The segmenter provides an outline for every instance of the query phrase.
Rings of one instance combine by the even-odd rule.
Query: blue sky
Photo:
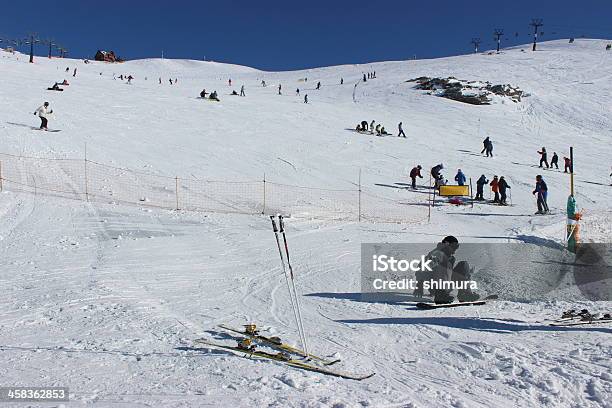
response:
[[[513,45],[531,42],[530,20],[535,17],[544,18],[543,39],[550,39],[585,36],[591,38],[612,38],[609,0],[555,0],[528,1],[518,0],[427,1],[375,0],[369,1],[351,0],[287,0],[145,1],[141,0],[63,1],[44,0],[33,2],[5,2],[0,10],[0,38],[22,38],[30,31],[38,32],[41,38],[52,38],[68,49],[71,57],[91,58],[97,49],[108,49],[127,59],[161,56],[162,49],[167,58],[206,59],[252,66],[268,70],[285,70],[351,63],[418,58],[429,58],[471,52],[471,38],[481,37],[481,49],[494,48],[493,29],[504,28],[503,44]],[[45,54],[44,46],[38,46],[37,54]]]

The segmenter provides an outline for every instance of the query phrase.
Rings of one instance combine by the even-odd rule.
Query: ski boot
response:
[[[459,290],[457,296],[457,300],[460,302],[472,302],[476,301],[480,299],[480,295],[469,290]]]
[[[452,303],[454,299],[454,297],[452,296],[447,292],[443,290],[436,290],[434,294],[434,303],[439,304],[445,304]]]

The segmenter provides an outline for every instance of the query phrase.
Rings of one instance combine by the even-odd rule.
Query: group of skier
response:
[[[386,131],[385,127],[380,124],[376,124],[375,120],[372,120],[369,125],[368,122],[364,120],[357,124],[355,130],[358,132],[368,132],[372,134],[376,133],[377,136],[392,135]],[[399,122],[398,127],[398,137],[402,137],[406,138],[403,128],[402,122]]]
[[[372,79],[376,78],[376,71],[371,71],[373,72],[368,72],[366,76],[366,73],[363,74],[363,82],[367,82],[368,79]]]
[[[559,158],[556,152],[553,152],[553,157],[552,155],[550,165],[548,162],[548,155],[545,147],[541,147],[543,148],[538,152],[540,155],[539,167],[542,168],[544,164],[546,169],[552,169],[553,165],[559,171],[559,166],[558,164]],[[564,157],[564,172],[567,173],[572,171],[571,165],[571,159],[567,157]]]

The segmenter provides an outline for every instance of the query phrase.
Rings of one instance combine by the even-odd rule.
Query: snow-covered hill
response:
[[[568,308],[608,311],[611,303],[584,299],[522,303],[504,300],[476,309],[422,312],[400,303],[368,303],[360,300],[360,243],[365,242],[436,242],[450,233],[464,242],[498,242],[563,243],[569,177],[561,171],[539,170],[537,151],[543,146],[560,156],[561,167],[570,145],[575,148],[576,198],[585,215],[582,234],[586,241],[609,242],[611,231],[610,178],[612,150],[612,55],[603,39],[544,42],[537,53],[518,47],[495,54],[481,54],[431,60],[385,62],[285,72],[265,72],[245,67],[210,62],[150,59],[116,64],[40,58],[30,65],[25,55],[0,52],[3,85],[0,89],[0,166],[33,192],[23,194],[16,183],[5,182],[0,198],[0,372],[3,384],[64,385],[71,387],[72,406],[402,406],[471,407],[500,406],[606,406],[612,393],[610,327],[557,329],[538,323]],[[70,176],[83,162],[22,159],[13,156],[82,160],[86,152],[92,162],[170,178],[221,181],[225,183],[263,179],[284,185],[318,188],[286,224],[311,348],[321,354],[342,357],[344,370],[378,373],[363,383],[336,379],[267,362],[253,362],[223,353],[190,350],[190,339],[209,335],[217,324],[254,322],[295,343],[298,339],[268,218],[256,215],[174,211],[152,207],[148,196],[134,206],[111,200],[67,200],[64,193],[38,189],[42,184],[81,189],[83,182]],[[450,181],[459,167],[475,181],[481,175],[504,175],[512,187],[512,207],[436,205],[427,223],[426,190],[406,190],[409,170],[418,163],[426,170],[441,162]],[[329,190],[354,190],[360,174],[363,190],[385,202],[389,213],[404,202],[399,223],[332,221],[319,210],[317,197]],[[498,97],[488,106],[474,106],[430,95],[406,81],[422,76],[449,77],[517,86],[527,94],[519,103]],[[549,185],[552,216],[534,218],[533,178],[541,172]],[[394,135],[401,120],[407,139],[360,134],[351,130],[361,120],[381,122]],[[46,100],[54,110],[49,126],[58,133],[34,132],[40,122],[31,113]],[[111,184],[116,173],[97,172],[102,187],[117,196],[134,192],[127,184]],[[494,140],[494,159],[480,154],[484,137]],[[197,99],[201,89],[219,92],[220,103]],[[285,211],[294,189],[277,199],[274,210]],[[354,211],[354,205],[338,194],[336,211]],[[223,194],[244,194],[227,188],[212,193],[215,201],[228,199]],[[45,89],[65,79],[71,84],[61,93]],[[246,98],[228,95],[245,85]],[[364,73],[375,71],[377,78],[362,83]],[[164,192],[165,182],[147,187]],[[132,85],[118,77],[133,75]]]

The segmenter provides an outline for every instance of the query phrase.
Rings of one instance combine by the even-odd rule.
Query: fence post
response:
[[[179,201],[178,184],[178,176],[176,176],[175,179],[175,189],[176,207],[177,212],[179,209]]]
[[[362,193],[361,182],[361,168],[359,169],[358,184],[358,222],[361,222],[361,197]]]
[[[430,190],[428,196],[428,222],[432,221],[431,220],[431,215],[432,197],[432,192],[431,187],[432,177],[430,173],[430,181],[429,186],[430,184]]]
[[[470,176],[470,192],[471,204],[471,208],[475,207],[474,206],[473,190],[472,183],[472,179]]]
[[[87,161],[88,163],[87,156],[87,145],[85,142],[85,152],[84,161],[85,181],[85,189],[86,201],[89,202],[88,191],[88,170]]]
[[[261,214],[264,215],[266,210],[266,183],[265,172],[263,175],[263,205]]]

